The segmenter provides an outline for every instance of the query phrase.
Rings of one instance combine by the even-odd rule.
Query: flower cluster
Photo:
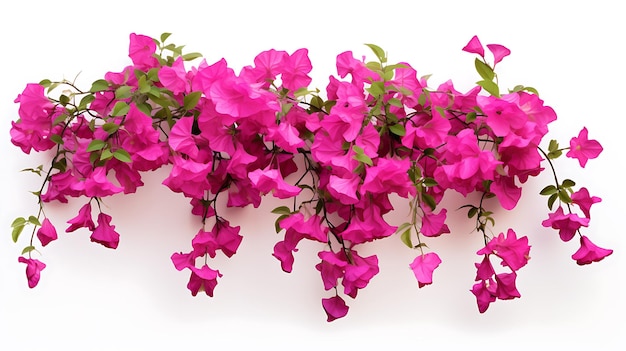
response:
[[[579,234],[581,247],[572,257],[580,265],[602,260],[613,252],[595,245],[580,231],[590,223],[590,207],[601,200],[583,188],[576,190],[574,180],[558,180],[553,161],[566,151],[565,157],[577,159],[582,167],[603,150],[599,142],[589,139],[586,127],[564,149],[553,139],[546,150],[540,146],[557,114],[544,104],[533,87],[518,86],[502,95],[494,68],[511,51],[499,44],[485,45],[493,60],[489,64],[484,47],[475,36],[462,50],[476,55],[475,67],[481,79],[470,91],[458,92],[450,80],[432,89],[408,62],[388,64],[386,53],[377,45],[367,44],[377,59],[371,61],[359,60],[349,51],[337,55],[337,75],[330,76],[325,95],[310,87],[312,65],[304,48],[291,53],[272,49],[256,55],[254,62],[237,73],[223,60],[191,66],[189,62],[202,58],[199,53],[182,53],[182,47],[167,43],[169,32],[157,39],[134,33],[130,35],[129,64],[120,71],[109,72],[85,91],[69,81],[46,80],[28,85],[14,102],[19,103],[19,120],[12,122],[11,141],[24,152],[52,150],[50,164],[26,170],[44,177],[40,190],[34,192],[38,201],[38,214],[14,219],[12,235],[16,242],[27,225],[34,230],[18,261],[25,264],[29,287],[36,286],[46,265],[33,257],[36,236],[43,248],[58,238],[57,230],[45,213],[45,204],[54,201],[66,203],[69,197],[87,199],[75,217],[68,220],[65,232],[88,230],[92,241],[114,250],[121,239],[110,216],[101,210],[104,197],[132,193],[142,186],[142,173],[168,166],[169,172],[162,184],[189,200],[191,213],[199,218],[199,227],[188,250],[173,253],[171,259],[176,270],[190,270],[188,288],[195,297],[200,291],[212,296],[222,274],[208,264],[219,252],[231,258],[243,240],[240,229],[218,213],[218,203],[231,207],[258,206],[267,193],[291,205],[276,207],[276,231],[283,234],[272,252],[285,272],[291,272],[300,241],[305,240],[319,243],[317,268],[328,297],[321,300],[329,321],[344,317],[349,310],[345,297],[354,298],[379,272],[377,255],[361,256],[357,250],[368,242],[395,235],[418,254],[409,265],[420,288],[433,283],[433,273],[443,260],[425,244],[427,239],[451,232],[446,223],[447,210],[440,205],[446,192],[479,193],[480,202],[463,206],[485,245],[476,254],[483,257],[477,267],[476,283],[471,289],[482,314],[494,300],[521,297],[516,285],[517,271],[527,264],[531,249],[526,236],[519,237],[512,228],[493,237],[488,230],[495,220],[485,204],[494,197],[504,210],[515,209],[526,181],[545,170],[541,163],[548,162],[555,181],[540,192],[548,198],[549,213],[542,226],[556,229],[564,242]],[[391,196],[405,198],[411,211],[407,222],[395,225],[384,218],[392,209]],[[497,274],[490,259],[497,258],[508,271]]]

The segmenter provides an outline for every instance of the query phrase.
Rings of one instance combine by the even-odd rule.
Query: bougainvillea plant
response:
[[[259,206],[265,194],[285,200],[286,205],[275,208],[276,228],[282,239],[275,244],[273,254],[285,272],[291,272],[299,241],[307,240],[319,243],[317,268],[328,296],[321,301],[329,322],[347,315],[346,297],[354,298],[379,272],[378,257],[359,254],[360,248],[372,241],[395,235],[417,254],[409,265],[420,288],[433,283],[433,273],[443,260],[425,244],[434,237],[451,232],[446,223],[447,209],[440,204],[447,191],[477,195],[478,202],[462,205],[484,245],[477,253],[475,284],[468,289],[475,295],[479,311],[484,313],[492,302],[521,297],[516,285],[517,272],[528,263],[530,251],[529,239],[510,229],[494,236],[490,230],[495,220],[486,200],[509,211],[517,206],[525,182],[547,170],[554,181],[539,192],[547,198],[548,211],[541,225],[554,229],[565,243],[577,236],[581,247],[571,256],[579,266],[599,261],[613,252],[595,245],[582,231],[590,223],[590,207],[602,200],[574,182],[557,176],[554,160],[563,155],[577,160],[582,168],[603,150],[584,127],[564,148],[554,139],[542,145],[550,123],[556,120],[556,112],[542,101],[533,87],[517,86],[503,94],[495,68],[511,51],[499,44],[484,45],[474,36],[462,50],[475,56],[474,65],[481,79],[467,92],[458,92],[450,80],[432,89],[408,62],[389,63],[384,49],[368,43],[375,60],[356,59],[349,50],[336,57],[337,75],[330,75],[325,94],[310,86],[312,65],[304,48],[291,53],[272,49],[261,53],[237,74],[224,59],[211,63],[201,60],[198,53],[182,53],[182,47],[167,43],[169,32],[156,39],[134,33],[130,35],[129,65],[120,71],[111,71],[86,90],[67,80],[30,83],[14,101],[19,104],[19,119],[11,123],[11,142],[25,153],[47,151],[51,154],[48,164],[25,170],[42,176],[41,187],[35,191],[39,210],[33,215],[16,218],[12,224],[12,238],[16,243],[26,227],[32,233],[18,260],[26,265],[28,285],[35,288],[46,265],[38,259],[40,249],[57,239],[59,231],[89,230],[91,241],[115,250],[121,238],[110,215],[102,210],[103,199],[112,195],[134,193],[142,184],[142,173],[168,166],[169,174],[162,184],[189,199],[191,213],[198,217],[198,229],[187,250],[171,255],[174,268],[190,272],[188,288],[195,297],[201,291],[212,297],[221,273],[207,264],[220,252],[228,257],[235,254],[243,238],[235,218],[225,218],[218,214],[218,203],[232,207]],[[69,196],[84,199],[84,204],[62,229],[45,215],[46,204],[54,201],[67,204]],[[410,214],[404,224],[392,225],[383,216],[393,210],[391,195],[406,199]]]

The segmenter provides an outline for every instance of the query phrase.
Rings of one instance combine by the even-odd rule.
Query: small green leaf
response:
[[[561,187],[562,186],[564,188],[571,188],[575,186],[576,184],[573,180],[569,179],[565,179],[562,183]]]
[[[165,32],[163,33],[162,33],[160,37],[160,41],[163,43],[170,37],[172,33]]]
[[[12,234],[12,239],[15,244],[18,241],[19,237],[23,230],[25,226],[26,225],[21,225],[13,227]]]
[[[432,187],[438,185],[437,181],[433,178],[427,177],[425,177],[422,184],[427,187]]]
[[[386,55],[383,49],[378,46],[374,44],[364,44],[367,46],[372,50],[381,63],[385,63],[387,60]]]
[[[44,86],[42,87],[47,88],[53,83],[48,79],[44,79],[39,82],[39,85]]]
[[[276,233],[278,233],[283,229],[280,226],[280,222],[284,219],[285,219],[290,216],[288,215],[280,215],[275,222],[275,227]]]
[[[549,185],[545,187],[540,191],[541,196],[542,195],[551,195],[556,193],[557,192],[557,188],[553,185]]]
[[[471,207],[468,211],[467,216],[469,218],[473,218],[478,212],[478,207],[472,206]]]
[[[551,195],[548,200],[548,207],[551,211],[555,202],[558,197],[558,195],[559,194],[555,193]]]
[[[184,108],[189,111],[190,110],[194,108],[198,103],[201,97],[202,93],[202,92],[199,91],[195,91],[188,94],[184,97],[183,104]]]
[[[436,203],[434,197],[426,193],[422,193],[422,199],[425,204],[429,206],[432,211],[434,211],[436,208]]]
[[[21,226],[22,226],[26,224],[26,219],[22,217],[18,217],[16,218],[15,218],[11,225],[11,227],[16,228],[14,227]]]
[[[138,80],[138,89],[141,94],[146,94],[150,92],[152,86],[148,82],[147,77],[146,75],[142,75]]]
[[[467,123],[471,123],[475,121],[477,117],[477,114],[474,112],[470,112],[466,115],[465,122]]]
[[[30,215],[32,216],[29,216],[28,222],[36,226],[41,226],[41,224],[38,218],[34,216]]]
[[[191,52],[193,53],[189,53],[182,55],[183,60],[186,61],[191,61],[198,58],[202,57],[202,54],[197,52]]]
[[[488,80],[484,80],[476,83],[476,84],[480,86],[486,91],[490,94],[495,97],[500,97],[499,88],[495,82]]]
[[[70,98],[66,95],[60,95],[59,99],[59,103],[63,106],[65,106],[70,102]]]
[[[404,126],[405,125],[399,124],[389,125],[389,130],[394,134],[398,136],[403,136],[406,134],[406,130]]]
[[[118,99],[125,99],[130,97],[131,95],[131,93],[132,87],[124,85],[125,86],[121,86],[115,90],[115,98]]]
[[[561,156],[562,154],[562,150],[555,150],[555,151],[548,153],[548,159],[555,159]]]
[[[114,156],[112,152],[107,148],[108,149],[103,149],[100,155],[100,160],[104,161],[105,160],[111,159]]]
[[[92,83],[92,87],[90,88],[90,92],[94,93],[97,92],[108,90],[109,86],[109,84],[106,80],[102,79],[98,80],[97,80]]]
[[[413,246],[411,238],[411,229],[410,227],[405,230],[402,233],[400,237],[401,240],[407,247],[412,248],[413,248]]]
[[[119,149],[114,152],[113,153],[113,157],[122,162],[128,163],[132,162],[131,156],[130,155],[126,150],[122,149]]]
[[[89,95],[84,96],[81,100],[78,107],[79,110],[82,110],[86,109],[89,104],[95,100],[95,96],[91,94],[87,94]]]
[[[292,213],[289,207],[285,206],[279,206],[271,211],[271,213],[276,214],[285,215],[289,215]]]
[[[86,150],[87,152],[91,152],[100,150],[104,148],[107,145],[105,141],[97,139],[95,139],[91,141]]]
[[[130,109],[130,106],[126,103],[122,101],[118,101],[113,108],[111,114],[111,116],[122,116],[127,114]]]
[[[385,89],[384,82],[380,81],[377,81],[372,83],[370,87],[366,89],[374,98],[378,98],[379,97],[385,93]]]
[[[35,247],[31,245],[30,246],[26,246],[22,251],[21,255],[24,255],[36,249],[35,248]]]
[[[113,134],[119,130],[119,125],[115,123],[111,122],[107,123],[106,122],[103,126],[102,124],[102,129],[108,133],[109,135]]]
[[[563,189],[560,189],[558,193],[558,196],[561,201],[565,203],[570,204],[572,203],[572,201],[567,191]]]
[[[559,144],[557,140],[553,139],[551,139],[549,144],[548,149],[549,152],[553,152],[558,150],[559,148]]]
[[[54,135],[50,135],[49,139],[55,143],[61,145],[64,143],[64,142],[61,136],[57,134],[52,134]]]
[[[483,80],[488,81],[493,81],[495,74],[492,68],[488,65],[479,59],[477,57],[475,60],[475,66],[476,70],[483,79]]]
[[[395,98],[392,98],[388,100],[388,104],[392,106],[399,107],[403,107],[403,103],[399,99]]]

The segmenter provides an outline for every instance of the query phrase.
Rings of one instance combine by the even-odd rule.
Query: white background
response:
[[[0,142],[2,154],[0,202],[0,322],[0,348],[34,350],[149,350],[168,347],[232,349],[243,345],[253,349],[291,350],[380,348],[413,349],[429,346],[439,349],[530,349],[617,350],[626,345],[624,313],[624,205],[623,156],[625,57],[625,27],[618,1],[568,1],[555,5],[547,1],[256,1],[107,1],[101,2],[61,1],[9,1],[0,6],[2,81],[0,85]],[[128,64],[128,35],[133,32],[154,36],[166,31],[174,33],[170,40],[204,54],[210,64],[224,57],[237,72],[261,51],[274,48],[292,52],[301,47],[309,48],[315,85],[323,90],[328,75],[335,73],[334,57],[345,50],[372,57],[363,43],[376,43],[389,52],[390,61],[408,61],[422,74],[432,74],[431,87],[451,78],[460,91],[468,90],[478,77],[473,71],[473,56],[460,50],[475,33],[484,43],[501,43],[513,51],[497,68],[503,88],[525,83],[538,89],[544,101],[555,109],[560,119],[552,125],[549,137],[559,139],[564,145],[586,125],[590,136],[601,141],[606,151],[582,171],[572,159],[557,160],[561,178],[570,177],[604,200],[592,209],[591,227],[584,231],[596,244],[616,250],[606,261],[579,268],[569,256],[578,249],[578,242],[561,243],[556,232],[540,225],[547,216],[546,200],[536,193],[551,180],[547,174],[527,182],[519,208],[509,213],[497,211],[495,232],[511,227],[530,238],[532,260],[519,272],[518,286],[522,299],[495,302],[485,314],[479,314],[471,292],[481,239],[454,208],[468,202],[455,196],[449,198],[451,235],[427,242],[444,261],[435,273],[433,285],[420,290],[408,266],[415,254],[394,237],[362,247],[361,254],[378,254],[381,271],[350,305],[348,317],[328,324],[319,299],[326,296],[316,269],[318,245],[302,243],[291,275],[281,271],[279,262],[270,255],[278,238],[273,229],[274,216],[268,212],[277,204],[269,200],[259,209],[229,210],[223,214],[241,227],[245,237],[238,254],[229,260],[219,257],[210,265],[223,273],[213,297],[192,297],[186,288],[188,273],[175,270],[169,258],[174,251],[187,251],[198,227],[184,198],[161,185],[165,171],[144,175],[145,186],[134,195],[108,199],[106,208],[122,237],[117,251],[90,243],[87,232],[64,233],[65,221],[74,216],[84,200],[46,207],[61,237],[43,250],[39,258],[47,264],[38,287],[29,290],[18,256],[28,239],[26,234],[16,246],[10,239],[10,223],[15,217],[36,214],[36,199],[27,192],[38,188],[38,177],[17,171],[46,161],[43,155],[24,155],[9,142],[10,121],[17,118],[17,106],[12,101],[27,83],[48,79],[75,78],[85,88],[108,71],[119,71]],[[406,212],[398,201],[398,210],[390,218],[400,224]]]

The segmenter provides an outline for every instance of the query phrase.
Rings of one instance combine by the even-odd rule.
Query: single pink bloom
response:
[[[72,188],[79,191],[83,190],[86,197],[104,197],[119,193],[124,191],[124,189],[113,184],[107,177],[107,170],[103,167],[96,167],[83,182],[76,183],[76,185]]]
[[[462,50],[466,52],[473,53],[480,55],[482,57],[484,57],[484,49],[480,41],[476,35],[472,37],[472,38],[468,43]]]
[[[111,216],[101,212],[98,216],[97,220],[98,224],[90,237],[90,241],[98,243],[108,248],[116,249],[119,243],[119,239],[120,235],[114,230],[115,226],[110,224]]]
[[[494,294],[494,288],[495,282],[491,279],[487,280],[482,280],[474,285],[470,291],[476,296],[478,308],[480,313],[484,313],[488,308],[491,303],[496,301],[496,297]]]
[[[426,209],[422,217],[422,225],[420,231],[424,236],[431,237],[435,237],[445,233],[450,233],[449,228],[445,222],[446,218],[447,210],[443,208],[438,214],[435,214]]]
[[[284,241],[280,241],[275,244],[272,255],[276,258],[281,262],[281,267],[284,272],[289,273],[292,271],[294,260],[293,252],[297,252],[297,248],[292,247]]]
[[[42,222],[40,227],[37,232],[37,236],[43,246],[48,245],[52,241],[57,240],[58,236],[55,228],[47,217]]]
[[[182,57],[179,56],[172,65],[171,67],[165,66],[160,69],[158,73],[159,80],[163,85],[166,88],[172,91],[172,93],[177,94],[189,92],[190,85],[187,79],[187,72],[184,66],[183,62]]]
[[[206,231],[201,228],[197,233],[192,240],[192,244],[193,250],[192,252],[195,257],[199,257],[208,254],[212,258],[214,258],[219,247],[214,230],[210,231]]]
[[[135,65],[141,69],[149,69],[158,66],[158,60],[153,55],[156,51],[156,44],[153,38],[144,35],[140,35],[134,33],[130,33],[129,56]]]
[[[342,284],[344,287],[344,293],[352,298],[356,298],[358,290],[366,287],[374,276],[379,273],[378,259],[376,255],[372,255],[367,257],[360,257],[355,250],[351,250],[352,263],[345,266],[344,271],[344,275],[342,280]]]
[[[253,185],[262,193],[265,194],[272,192],[275,197],[283,199],[292,197],[298,195],[302,189],[296,186],[288,184],[283,178],[278,169],[258,169],[249,173],[248,176]]]
[[[409,266],[413,272],[418,282],[419,288],[432,284],[432,276],[435,269],[439,266],[442,261],[436,253],[432,252],[417,256],[414,260]]]
[[[497,176],[493,182],[490,187],[490,191],[495,194],[502,207],[507,210],[511,210],[515,208],[521,197],[522,192],[522,188],[516,185],[515,178],[510,176]]]
[[[475,280],[477,281],[481,280],[485,281],[491,278],[495,273],[495,271],[491,263],[489,258],[489,254],[485,254],[482,262],[480,263],[475,263],[475,267],[477,268],[477,274]]]
[[[180,271],[185,268],[190,268],[194,266],[195,264],[195,260],[197,256],[192,252],[186,254],[180,253],[173,253],[171,257],[171,259],[175,267],[178,271]]]
[[[195,160],[199,152],[192,130],[194,122],[194,116],[190,116],[188,117],[183,117],[176,121],[170,132],[168,139],[168,144],[173,150],[187,155]]]
[[[508,229],[506,236],[502,232],[497,236],[492,238],[483,249],[479,250],[476,254],[495,254],[503,260],[503,266],[509,266],[514,272],[526,265],[529,259],[530,247],[528,244],[528,238],[525,236],[518,239],[514,230],[512,229]]]
[[[511,273],[507,273],[497,274],[495,278],[497,284],[496,291],[496,295],[498,299],[505,300],[522,297],[515,285],[516,275],[515,271]]]
[[[347,315],[349,308],[343,299],[337,295],[330,298],[322,298],[322,305],[327,315],[327,322],[331,322],[335,320],[343,317]]]
[[[486,44],[487,48],[491,51],[494,57],[494,68],[497,63],[501,62],[502,59],[507,56],[510,55],[511,51],[507,48],[499,44]]]
[[[40,279],[40,273],[46,266],[44,263],[39,261],[40,260],[27,258],[21,256],[17,258],[20,263],[27,263],[26,271],[26,275],[28,280],[28,284],[29,288],[34,288],[38,283]]]
[[[230,257],[236,253],[239,246],[242,241],[243,237],[239,234],[240,230],[240,226],[232,227],[228,221],[224,220],[220,221],[215,225],[214,230],[216,233],[216,242],[220,250],[228,257]]]
[[[305,146],[304,140],[299,137],[299,132],[295,127],[288,123],[282,122],[277,126],[270,128],[267,135],[268,141],[274,141],[276,145],[280,147],[286,151],[295,154],[299,153],[297,149]]]
[[[358,175],[352,174],[351,178],[342,178],[334,175],[330,175],[327,189],[331,195],[340,202],[345,205],[355,204],[360,200],[357,196],[357,189],[360,183],[361,179]]]
[[[570,141],[570,149],[565,156],[578,159],[580,166],[584,168],[588,160],[596,158],[603,150],[603,148],[599,142],[595,140],[588,140],[588,131],[585,126],[579,133],[578,137],[573,137]]]
[[[218,283],[217,278],[222,276],[219,271],[211,269],[208,265],[204,265],[202,268],[190,267],[191,275],[187,287],[191,292],[193,296],[197,296],[198,292],[204,291],[208,296],[212,297],[214,289]]]
[[[300,88],[308,86],[312,79],[308,75],[312,69],[312,65],[308,55],[308,51],[305,47],[297,50],[291,55],[284,57],[283,62],[283,71],[281,77],[283,87],[293,92]]]
[[[587,227],[589,222],[589,218],[581,218],[576,214],[564,214],[563,208],[559,207],[555,212],[549,214],[549,218],[543,221],[542,224],[545,227],[550,227],[559,230],[560,239],[566,242],[573,238],[577,230],[581,227]]]
[[[599,197],[591,196],[585,186],[572,194],[571,195],[572,202],[580,207],[584,214],[586,218],[590,218],[590,209],[593,204],[601,202],[603,200]]]
[[[584,265],[589,264],[593,262],[598,262],[605,258],[613,253],[613,250],[609,249],[605,249],[597,246],[593,243],[585,236],[581,236],[580,241],[581,247],[572,255],[572,259],[576,260],[578,265]]]
[[[92,219],[90,201],[80,208],[77,216],[67,221],[70,225],[65,231],[69,233],[74,231],[80,228],[86,228],[90,231],[93,231],[95,229],[95,225]]]
[[[325,290],[329,290],[337,286],[337,280],[343,276],[345,267],[348,265],[347,259],[342,252],[337,253],[330,251],[318,251],[318,256],[322,261],[314,267],[319,271],[320,271]]]

